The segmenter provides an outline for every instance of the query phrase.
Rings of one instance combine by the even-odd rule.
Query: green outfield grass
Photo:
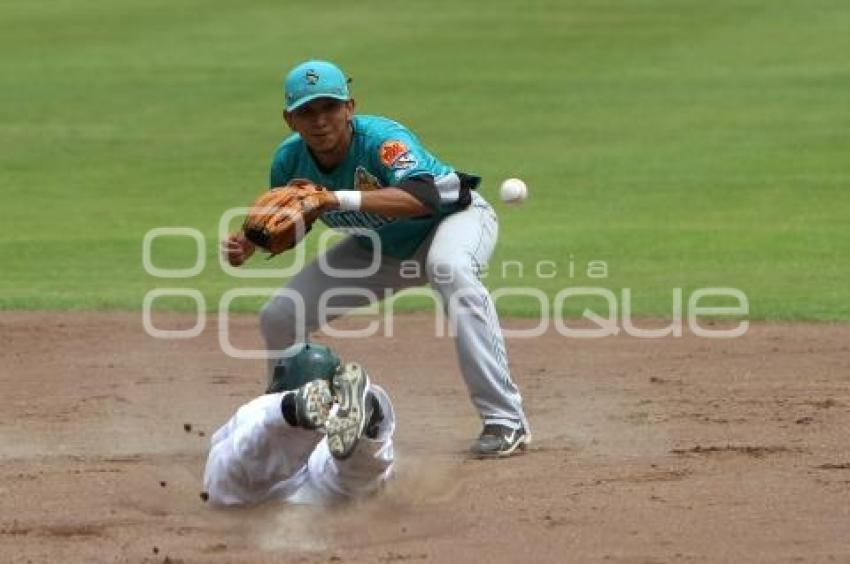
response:
[[[409,125],[444,161],[485,176],[483,191],[501,214],[501,241],[486,283],[491,287],[540,287],[550,299],[565,286],[592,286],[632,290],[636,315],[670,315],[672,289],[714,286],[739,288],[749,296],[751,319],[850,321],[850,4],[835,0],[722,0],[718,1],[620,0],[391,3],[383,2],[65,1],[0,3],[0,182],[3,236],[0,246],[0,309],[136,309],[149,289],[160,286],[200,288],[213,311],[226,290],[246,285],[272,287],[281,281],[232,279],[217,266],[215,252],[218,218],[227,207],[246,205],[266,184],[271,151],[286,134],[280,119],[282,74],[293,64],[307,57],[333,58],[352,75],[360,112],[389,115]],[[142,270],[142,238],[150,228],[188,225],[205,235],[207,267],[192,279],[157,280]],[[162,239],[153,246],[153,261],[160,267],[186,267],[195,260],[190,239]],[[527,179],[532,197],[517,209],[496,202],[498,181],[512,175]],[[506,297],[498,303],[505,314],[531,315],[537,309],[532,300]],[[586,276],[589,261],[605,261],[609,272],[603,280]],[[187,300],[162,300],[157,306],[180,309],[195,307]],[[258,299],[234,302],[239,310],[255,310]],[[534,265],[545,259],[547,276],[537,278]],[[570,314],[599,300],[572,302]]]

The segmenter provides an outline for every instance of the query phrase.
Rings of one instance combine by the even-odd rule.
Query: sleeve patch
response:
[[[410,150],[405,143],[397,140],[391,140],[383,143],[379,150],[379,154],[381,162],[384,166],[397,170],[406,170],[417,166],[417,160],[414,154]]]

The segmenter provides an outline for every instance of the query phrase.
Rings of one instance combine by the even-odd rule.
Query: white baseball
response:
[[[523,180],[516,178],[511,178],[504,180],[500,187],[500,196],[503,201],[510,204],[520,204],[528,197],[528,188]]]

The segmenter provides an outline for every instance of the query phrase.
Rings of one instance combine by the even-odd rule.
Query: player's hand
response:
[[[305,213],[317,216],[326,211],[334,210],[339,208],[339,202],[333,191],[325,187],[321,187],[320,191],[311,192],[300,200]],[[295,178],[289,182],[289,186],[318,186],[310,180],[300,178]]]
[[[314,213],[319,214],[327,211],[334,210],[339,208],[339,202],[337,198],[331,190],[325,190],[308,196],[302,200],[302,203],[305,213]]]
[[[228,261],[231,266],[237,267],[242,265],[254,252],[256,248],[254,244],[247,240],[241,231],[229,235],[227,239],[221,242],[221,250],[222,254]]]

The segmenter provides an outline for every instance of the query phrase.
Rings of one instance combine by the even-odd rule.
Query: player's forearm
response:
[[[390,217],[413,217],[431,215],[432,211],[415,197],[407,192],[396,187],[389,187],[367,192],[361,192],[359,210],[365,212],[374,213]]]

